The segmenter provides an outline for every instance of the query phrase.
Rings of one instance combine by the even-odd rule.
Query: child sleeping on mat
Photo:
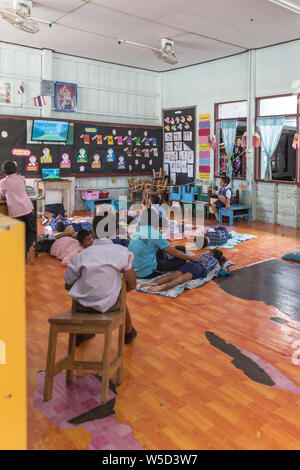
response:
[[[212,253],[199,255],[199,262],[190,261],[185,264],[175,272],[162,276],[152,282],[143,283],[140,287],[150,287],[148,292],[159,292],[170,289],[183,284],[191,280],[206,278],[209,273],[210,272],[218,267],[221,267],[226,261],[223,255],[222,251],[216,249],[211,252]]]
[[[204,237],[195,237],[194,241],[199,249],[203,249],[207,247],[208,245],[213,246],[219,246],[225,244],[232,236],[225,227],[221,226],[219,226],[215,228],[206,228]]]

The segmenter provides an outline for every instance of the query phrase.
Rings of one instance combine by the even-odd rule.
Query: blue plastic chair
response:
[[[174,186],[170,186],[170,201],[180,201],[182,198],[182,189],[180,185],[178,188],[178,192],[174,192]]]
[[[192,202],[194,201],[194,197],[195,193],[194,186],[190,185],[188,185],[183,187],[182,196],[182,201],[188,202]]]

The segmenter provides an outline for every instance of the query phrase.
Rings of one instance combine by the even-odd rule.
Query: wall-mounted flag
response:
[[[45,99],[44,96],[39,96],[34,98],[34,105],[37,107],[42,107],[46,105]]]

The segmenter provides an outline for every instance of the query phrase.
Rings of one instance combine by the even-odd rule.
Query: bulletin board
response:
[[[69,176],[83,177],[88,176],[108,176],[137,175],[152,174],[153,169],[157,171],[163,166],[163,134],[162,127],[154,126],[145,127],[136,125],[117,125],[76,121],[69,121],[72,136],[66,144],[57,144],[50,142],[31,143],[28,134],[28,123],[35,118],[16,118],[0,116],[0,166],[5,161],[10,159],[16,162],[20,173],[27,177],[41,177],[43,168],[60,168],[62,177]],[[68,121],[56,119],[45,119],[55,121]]]
[[[196,107],[176,108],[163,110],[164,140],[164,170],[170,178],[170,182],[175,185],[183,185],[193,183],[195,179],[195,172],[196,150],[197,141],[196,130]]]

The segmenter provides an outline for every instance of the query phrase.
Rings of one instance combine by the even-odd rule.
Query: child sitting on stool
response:
[[[221,250],[214,249],[210,254],[201,254],[199,257],[199,262],[188,262],[176,271],[172,273],[160,277],[153,282],[143,283],[140,287],[150,287],[149,292],[159,292],[170,289],[179,285],[181,285],[191,280],[206,278],[211,271],[219,267],[220,268],[226,261]]]
[[[231,181],[229,177],[225,176],[221,178],[220,185],[218,191],[212,189],[212,193],[217,195],[218,197],[218,201],[214,202],[211,206],[217,220],[218,221],[219,220],[218,213],[220,208],[225,207],[227,208],[225,209],[230,209],[230,208],[233,203],[233,197],[231,188],[229,187],[230,181]]]

